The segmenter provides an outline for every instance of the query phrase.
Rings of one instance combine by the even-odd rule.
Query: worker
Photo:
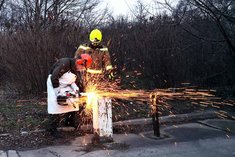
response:
[[[114,77],[113,72],[113,68],[111,62],[110,55],[107,47],[101,44],[102,38],[102,34],[100,30],[99,29],[95,29],[91,31],[89,36],[90,42],[85,44],[80,45],[75,53],[75,58],[80,55],[83,54],[87,54],[91,55],[93,61],[91,67],[85,72],[92,74],[93,74],[93,77],[92,77],[94,80],[94,75],[98,76],[102,75],[108,75],[106,76],[110,79],[113,79]]]
[[[69,122],[71,126],[75,125],[75,117],[76,111],[79,111],[79,103],[72,102],[67,100],[76,100],[78,99],[73,99],[68,96],[74,96],[78,98],[80,93],[79,89],[80,88],[76,85],[79,84],[79,78],[78,76],[79,72],[83,71],[90,67],[92,62],[92,59],[90,55],[86,54],[83,54],[79,56],[79,55],[75,58],[63,58],[58,60],[52,67],[49,73],[49,75],[47,81],[47,88],[48,100],[47,98],[48,105],[49,121],[48,125],[46,129],[50,132],[50,134],[56,137],[62,137],[60,133],[57,130],[58,125],[62,118],[66,118],[68,124]]]

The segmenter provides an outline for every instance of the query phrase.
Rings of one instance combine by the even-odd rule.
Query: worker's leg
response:
[[[72,112],[69,112],[65,114],[65,126],[77,127],[75,125],[75,123],[76,111]]]
[[[58,127],[64,115],[62,114],[49,114],[49,118],[46,130],[53,136],[58,138],[62,138],[63,137],[62,134],[61,134],[57,131],[57,127]]]

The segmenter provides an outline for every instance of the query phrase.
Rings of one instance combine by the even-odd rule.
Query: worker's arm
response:
[[[82,54],[87,52],[86,51],[90,49],[91,48],[85,45],[80,45],[75,53],[74,58],[76,58]]]
[[[51,79],[53,87],[54,88],[58,88],[59,86],[59,79],[63,74],[69,70],[70,63],[69,60],[66,60],[62,61],[55,66],[51,74]]]
[[[99,50],[104,51],[103,62],[104,62],[105,70],[109,70],[113,69],[111,62],[110,53],[109,55],[108,47],[107,49],[106,47]]]
[[[106,75],[107,73],[108,78],[112,80],[113,78],[114,80],[113,67],[111,63],[111,58],[109,53],[108,48],[103,48],[104,52],[104,58],[103,59],[105,67],[104,66],[105,70]]]

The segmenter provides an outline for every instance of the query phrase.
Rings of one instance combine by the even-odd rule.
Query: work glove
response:
[[[81,91],[77,90],[76,89],[75,94],[77,98],[81,96],[80,92]]]
[[[108,76],[109,80],[114,80],[114,73],[111,71]]]
[[[75,91],[79,91],[79,87],[75,84],[77,83],[73,83],[72,82],[71,87],[74,91],[75,93]]]
[[[73,89],[76,96],[77,97],[81,96],[80,95],[79,87],[75,84],[77,83],[72,83],[71,86],[72,90]]]
[[[105,73],[105,77],[109,79],[110,80],[114,80],[114,73],[112,69],[108,70],[106,70]]]

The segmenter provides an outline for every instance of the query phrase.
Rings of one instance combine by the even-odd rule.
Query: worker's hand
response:
[[[109,80],[114,80],[114,75],[113,71],[111,71],[108,76]]]
[[[80,92],[81,91],[77,90],[76,89],[75,94],[77,98],[81,96]]]
[[[112,69],[108,70],[105,72],[105,77],[109,79],[110,80],[114,80],[114,73]]]
[[[78,89],[79,92],[79,87],[75,84],[77,83],[73,83],[70,85],[71,87],[74,91],[75,93]]]

